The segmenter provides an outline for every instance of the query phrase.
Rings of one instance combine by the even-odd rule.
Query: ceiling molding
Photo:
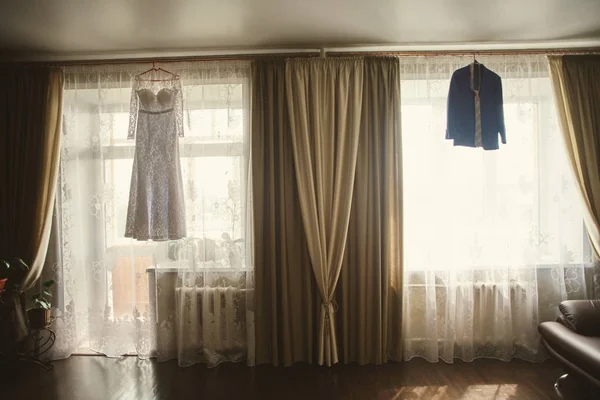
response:
[[[581,49],[600,48],[600,39],[544,41],[532,42],[489,42],[424,44],[420,43],[389,45],[369,45],[325,46],[309,48],[240,48],[218,49],[175,50],[169,51],[160,50],[139,52],[102,52],[55,54],[31,54],[5,55],[4,60],[11,62],[55,62],[100,61],[172,59],[223,57],[237,57],[267,55],[271,54],[275,55],[313,53],[324,55],[328,53],[349,53],[420,52],[449,52],[466,51],[470,52],[485,51],[545,51],[572,49]]]
[[[187,58],[253,56],[265,55],[315,53],[319,53],[321,49],[315,48],[269,48],[241,49],[229,48],[231,49],[191,50],[175,50],[169,51],[161,50],[138,52],[95,52],[89,53],[31,54],[5,55],[4,59],[10,62],[63,62],[80,61],[141,60],[148,59],[149,61],[157,59],[175,59],[179,58],[183,59]]]

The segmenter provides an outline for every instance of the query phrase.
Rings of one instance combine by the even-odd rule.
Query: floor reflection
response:
[[[30,365],[23,365],[1,372],[0,376],[6,379],[0,399],[81,399],[86,400],[127,399],[240,399],[249,400],[284,399],[332,400],[339,399],[375,400],[421,399],[540,399],[555,398],[553,383],[563,370],[555,363],[532,364],[518,361],[508,363],[491,360],[479,360],[472,363],[457,362],[453,364],[438,363],[433,364],[420,360],[376,366],[372,365],[339,364],[330,368],[298,363],[290,367],[257,366],[252,368],[242,364],[223,364],[213,369],[200,364],[183,368],[178,366],[176,360],[159,363],[152,360],[140,360],[135,357],[109,358],[98,356],[74,356],[69,359],[55,362],[53,371],[48,372]]]

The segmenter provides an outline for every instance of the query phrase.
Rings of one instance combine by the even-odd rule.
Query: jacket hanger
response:
[[[152,63],[152,68],[151,68],[136,75],[135,78],[136,80],[145,81],[155,82],[164,81],[170,81],[179,79],[179,75],[176,74],[164,69],[160,67],[156,67],[156,64],[154,60]],[[169,75],[170,75],[170,77],[165,79],[143,79],[140,77],[152,72],[163,72]]]

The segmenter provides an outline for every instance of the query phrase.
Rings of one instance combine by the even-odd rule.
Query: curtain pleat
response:
[[[319,302],[302,224],[287,111],[287,101],[285,93],[285,60],[261,60],[253,63],[252,70],[252,177],[253,191],[255,288],[256,362],[288,366],[296,362],[313,362],[315,352],[316,324]]]
[[[50,232],[59,157],[59,150],[62,108],[63,76],[62,70],[45,67],[30,67],[8,66],[0,70],[0,177],[0,253],[4,257],[20,257],[29,264],[30,270],[21,286],[22,291],[29,289],[40,276],[47,249]]]
[[[309,252],[316,281],[321,297],[321,308],[318,320],[318,363],[330,366],[338,362],[338,348],[335,324],[335,314],[337,307],[334,301],[335,290],[341,270],[345,250],[351,209],[360,129],[363,81],[363,61],[359,59],[303,59],[286,61],[286,85],[290,125],[300,205]]]
[[[23,289],[26,290],[31,287],[40,276],[42,272],[51,233],[58,170],[60,158],[60,146],[62,115],[62,104],[64,80],[62,70],[55,69],[48,72],[49,77],[48,88],[45,101],[44,120],[44,127],[40,159],[41,174],[38,183],[37,206],[35,214],[36,218],[35,227],[36,249],[30,271],[23,284]]]
[[[595,253],[596,259],[600,258],[600,56],[549,56],[551,76],[559,120],[570,161],[584,202],[583,212],[587,230]],[[594,297],[600,297],[600,277],[597,264],[594,289]]]
[[[344,362],[372,363],[379,364],[391,360],[402,360],[401,337],[402,283],[402,199],[400,93],[400,77],[398,60],[394,58],[366,58],[364,62],[364,77],[361,126],[353,197],[347,244],[337,295],[339,306],[339,322]]]

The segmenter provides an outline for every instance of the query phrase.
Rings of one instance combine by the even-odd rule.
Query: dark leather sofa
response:
[[[600,300],[571,300],[560,303],[559,308],[561,313],[556,322],[545,322],[540,324],[538,328],[541,335],[543,344],[551,356],[563,364],[568,373],[560,378],[555,386],[560,395],[560,381],[572,375],[581,382],[586,381],[591,383],[590,388],[594,390],[600,390]]]

